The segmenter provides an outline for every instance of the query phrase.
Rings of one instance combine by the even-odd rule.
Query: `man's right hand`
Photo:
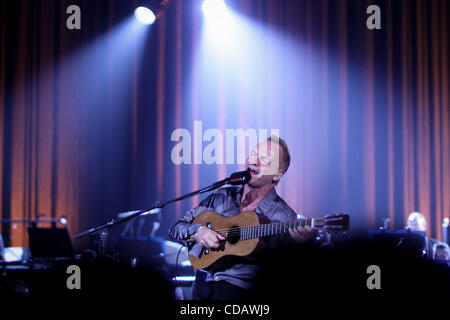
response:
[[[218,248],[221,240],[225,240],[225,237],[224,237],[218,233],[206,227],[201,227],[197,232],[196,236],[196,240],[198,244],[205,248]]]

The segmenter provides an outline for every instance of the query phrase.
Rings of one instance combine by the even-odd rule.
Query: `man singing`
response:
[[[203,248],[218,248],[220,241],[226,240],[223,236],[208,228],[192,222],[198,214],[206,210],[210,210],[227,217],[233,216],[245,211],[253,211],[268,218],[272,221],[288,222],[297,219],[297,215],[275,191],[275,187],[286,172],[290,164],[290,155],[286,142],[278,137],[272,136],[265,141],[260,143],[250,154],[246,162],[247,169],[251,172],[251,180],[243,186],[229,186],[218,189],[201,202],[199,206],[190,210],[172,226],[169,233],[173,239],[184,242],[192,252],[201,250]],[[259,268],[256,257],[251,256],[241,257],[233,264],[223,269],[213,271],[197,270],[193,291],[193,299],[225,300],[246,298],[255,280]],[[289,233],[270,237],[264,241],[271,249],[290,244],[306,242],[312,239],[314,231],[310,226],[300,227],[289,229]]]

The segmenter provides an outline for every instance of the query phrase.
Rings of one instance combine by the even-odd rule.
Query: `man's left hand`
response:
[[[314,230],[312,227],[308,226],[302,227],[303,226],[298,226],[298,227],[290,229],[289,228],[289,233],[295,242],[299,243],[303,243],[308,241],[312,239],[314,235]]]

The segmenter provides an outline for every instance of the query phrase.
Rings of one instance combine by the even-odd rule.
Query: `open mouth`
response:
[[[248,171],[253,175],[257,175],[258,173],[259,172],[251,168],[248,168]]]

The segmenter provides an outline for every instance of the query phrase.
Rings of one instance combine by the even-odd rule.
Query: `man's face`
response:
[[[410,216],[408,219],[407,228],[413,231],[420,231],[425,232],[426,230],[426,222],[424,218],[420,216],[416,215],[411,216],[410,214]]]
[[[280,165],[284,150],[279,147],[278,143],[269,141],[265,141],[257,145],[254,150],[251,151],[246,163],[246,165],[251,174],[251,179],[248,184],[253,188],[258,188],[268,184],[271,184],[279,180],[284,172],[280,169]]]

